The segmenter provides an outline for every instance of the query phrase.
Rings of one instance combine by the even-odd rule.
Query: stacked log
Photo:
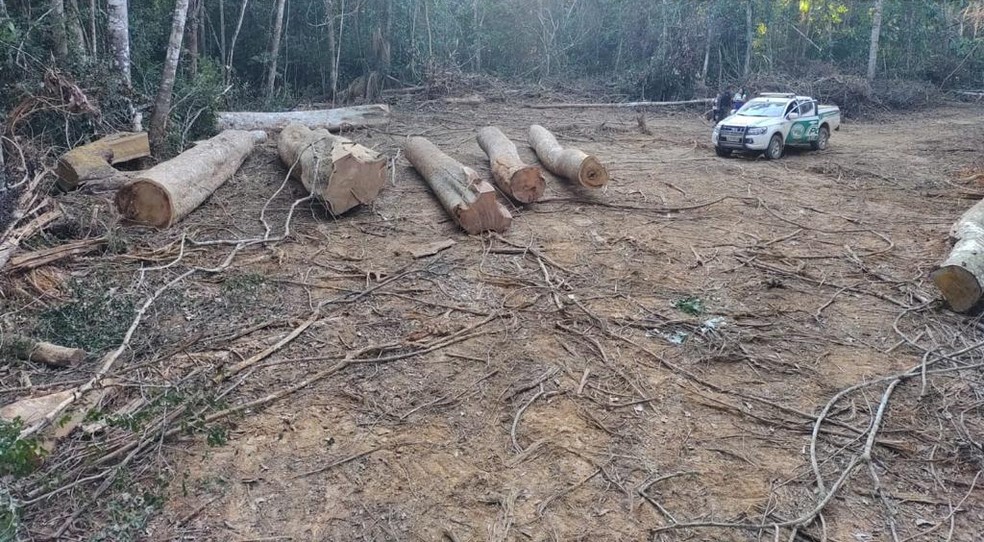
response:
[[[480,130],[477,137],[479,145],[489,157],[493,179],[502,191],[517,201],[524,203],[532,203],[543,197],[545,190],[545,179],[541,169],[537,166],[524,164],[518,154],[516,146],[496,127],[489,126]]]
[[[529,142],[545,167],[556,175],[560,176],[589,188],[599,188],[608,183],[610,176],[606,169],[597,158],[574,148],[563,148],[551,132],[539,125],[532,125],[529,131]]]

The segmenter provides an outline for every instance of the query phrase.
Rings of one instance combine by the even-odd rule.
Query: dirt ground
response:
[[[283,392],[282,398],[217,419],[204,432],[167,439],[134,467],[134,480],[160,474],[167,480],[163,503],[139,538],[151,540],[414,540],[489,541],[786,540],[874,541],[897,540],[984,540],[984,448],[981,369],[951,370],[982,362],[978,320],[952,314],[943,307],[927,275],[948,251],[947,230],[983,188],[970,178],[983,170],[984,112],[960,105],[844,125],[824,153],[789,151],[781,161],[716,157],[708,144],[710,128],[695,111],[649,112],[644,135],[633,111],[530,109],[509,101],[466,106],[396,104],[393,125],[351,137],[396,157],[393,180],[372,207],[335,218],[306,203],[296,208],[286,240],[243,249],[225,272],[193,276],[141,327],[164,337],[129,363],[156,362],[157,377],[178,387],[196,366],[211,374],[276,344],[303,325],[301,333],[241,373],[208,413]],[[562,142],[600,156],[614,178],[602,191],[587,191],[551,177],[545,202],[512,208],[513,226],[505,235],[467,236],[456,227],[397,149],[406,134],[426,136],[456,159],[488,176],[488,164],[473,135],[480,125],[498,124],[532,162],[524,133],[531,122],[550,127]],[[264,234],[261,210],[277,235],[302,188],[292,181],[276,195],[285,173],[269,143],[201,208],[170,232],[130,231],[141,260],[116,259],[131,285],[140,266],[179,263],[144,275],[157,286],[191,266],[218,266],[233,248],[228,244],[181,246],[181,238],[230,240]],[[815,442],[823,490],[810,466],[815,416],[840,390],[864,383],[833,404]],[[923,363],[931,363],[927,376],[903,380],[886,395],[887,377]],[[411,250],[449,238],[457,244],[438,254],[414,260]],[[96,533],[112,516],[82,521],[69,533]],[[95,259],[81,259],[63,272],[90,272]],[[54,515],[35,524],[58,526],[66,517]]]

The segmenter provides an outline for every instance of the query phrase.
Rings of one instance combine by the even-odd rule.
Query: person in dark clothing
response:
[[[725,88],[717,97],[715,105],[714,118],[715,122],[722,120],[728,116],[732,108],[732,93],[730,88]]]

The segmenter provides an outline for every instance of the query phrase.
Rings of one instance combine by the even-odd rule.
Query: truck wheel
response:
[[[768,160],[775,160],[781,158],[783,151],[783,143],[781,134],[776,134],[772,137],[768,146],[763,156]]]
[[[718,146],[716,146],[715,149],[717,156],[722,157],[730,157],[732,154],[732,150],[728,149],[725,149]]]
[[[830,133],[827,124],[820,127],[817,140],[811,143],[811,148],[814,150],[826,150],[829,140]]]

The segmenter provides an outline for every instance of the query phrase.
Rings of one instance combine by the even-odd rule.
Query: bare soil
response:
[[[308,202],[299,205],[284,241],[246,249],[222,273],[197,275],[180,284],[137,331],[151,338],[128,364],[154,363],[157,379],[180,390],[194,367],[216,375],[223,365],[205,352],[231,352],[230,365],[276,344],[305,321],[314,320],[299,336],[233,379],[237,383],[208,413],[277,393],[342,361],[336,372],[267,404],[217,420],[198,433],[165,439],[130,468],[136,481],[160,474],[167,479],[163,506],[139,537],[154,540],[772,540],[775,530],[717,526],[662,529],[692,522],[768,525],[794,520],[824,503],[821,519],[797,529],[801,540],[864,541],[900,539],[983,541],[984,499],[980,368],[934,374],[931,369],[979,364],[984,354],[975,349],[937,361],[982,340],[977,320],[947,312],[927,276],[948,250],[947,229],[984,189],[968,179],[983,171],[984,112],[962,105],[844,125],[825,152],[790,151],[776,163],[753,157],[717,158],[708,143],[710,128],[695,112],[649,112],[644,135],[633,111],[535,110],[493,101],[477,106],[401,105],[387,130],[350,134],[359,142],[395,156],[405,135],[423,135],[463,163],[488,176],[488,162],[474,139],[477,127],[496,124],[534,161],[524,139],[529,123],[551,128],[561,142],[599,156],[614,176],[606,189],[590,192],[551,177],[546,201],[513,209],[513,227],[505,236],[467,236],[457,228],[404,158],[396,158],[392,184],[371,207],[335,218]],[[230,245],[181,246],[181,238],[232,240],[264,234],[261,209],[277,234],[302,187],[291,181],[273,198],[286,173],[269,143],[200,209],[169,232],[130,230],[131,255],[110,258],[121,283],[135,289],[139,266],[179,263],[144,275],[157,286],[191,266],[218,266],[229,253]],[[904,380],[888,396],[871,450],[828,500],[810,467],[815,416],[841,389],[871,381],[834,404],[817,440],[816,453],[827,491],[863,450],[888,384],[876,380],[920,365],[930,362],[928,376]],[[113,517],[83,517],[68,533],[97,533]],[[411,250],[449,238],[457,244],[436,255],[414,260]],[[56,527],[67,517],[48,509],[29,518],[39,530]],[[105,263],[91,257],[63,267],[63,275],[86,273]]]

